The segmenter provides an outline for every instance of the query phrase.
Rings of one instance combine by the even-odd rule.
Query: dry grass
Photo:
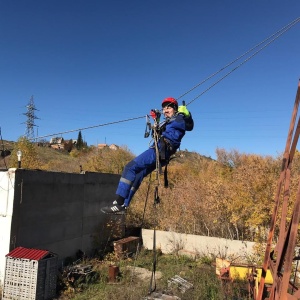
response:
[[[36,150],[41,163],[40,165],[40,169],[50,171],[62,172],[75,173],[80,173],[80,166],[85,159],[85,155],[74,156],[64,150],[56,150],[50,147],[40,147],[36,145]],[[12,159],[11,155],[4,157],[0,157],[0,168],[8,168],[12,167]],[[9,149],[11,152],[14,148],[16,143],[9,141],[3,141],[3,143],[1,146],[1,150],[5,149]]]
[[[245,282],[235,282],[229,285],[223,285],[221,281],[215,276],[215,269],[206,258],[195,260],[184,256],[170,255],[164,255],[160,254],[157,258],[157,267],[156,274],[161,273],[161,278],[156,280],[156,287],[155,292],[176,296],[183,300],[199,299],[208,300],[235,299],[243,300],[248,299],[248,295],[245,289]],[[136,259],[132,258],[128,258],[124,260],[117,259],[113,254],[109,254],[104,260],[93,260],[94,269],[98,274],[97,281],[89,284],[85,283],[76,284],[72,287],[65,285],[58,299],[63,300],[69,299],[80,300],[87,299],[118,300],[122,299],[129,300],[151,299],[149,293],[154,286],[149,277],[137,276],[127,268],[132,265],[152,272],[153,255],[152,251],[145,250],[140,253]],[[176,274],[193,285],[193,289],[189,289],[182,293],[176,285],[168,285],[168,280],[174,277]],[[120,270],[120,275],[114,283],[108,283],[108,269],[111,264],[117,265]]]

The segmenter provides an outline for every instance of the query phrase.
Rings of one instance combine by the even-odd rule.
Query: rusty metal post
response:
[[[109,267],[108,274],[109,272],[108,279],[110,283],[112,283],[116,282],[117,278],[119,274],[119,267],[114,265],[110,265]]]
[[[280,177],[277,185],[277,189],[274,201],[275,203],[273,212],[271,220],[270,229],[267,241],[267,243],[262,270],[262,274],[258,291],[257,300],[262,300],[263,293],[265,286],[265,278],[267,270],[269,265],[271,265],[270,260],[271,251],[272,243],[280,201],[280,197],[283,184],[285,180],[290,181],[288,168],[289,170],[290,166],[298,139],[299,133],[296,136],[296,142],[292,142],[297,114],[300,100],[300,82],[298,82],[298,87],[292,115],[286,143],[285,151],[283,156],[282,167]],[[280,263],[276,262],[276,268],[273,263],[271,270],[274,282],[272,287],[271,294],[269,299],[271,300],[275,299],[275,290],[280,290],[282,277],[279,278],[278,274]],[[281,240],[278,246],[276,247],[279,252],[280,257],[276,259],[281,260],[285,253],[283,255],[283,241],[284,233],[280,232],[280,238]],[[289,182],[285,184],[285,197],[284,201],[287,202],[288,198]],[[280,228],[281,230],[285,227],[286,217],[282,220]],[[287,214],[283,210],[283,215]],[[285,202],[284,207],[285,211],[286,204]],[[298,131],[298,125],[297,127],[297,133]],[[294,234],[291,235],[294,237]]]

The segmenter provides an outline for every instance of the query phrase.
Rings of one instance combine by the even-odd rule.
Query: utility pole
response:
[[[22,114],[26,116],[27,116],[27,121],[23,123],[27,124],[26,125],[26,130],[25,135],[27,138],[28,139],[32,141],[34,140],[34,132],[35,120],[40,118],[38,118],[35,114],[36,109],[37,110],[34,103],[33,97],[32,95],[26,107],[27,108],[27,112]]]

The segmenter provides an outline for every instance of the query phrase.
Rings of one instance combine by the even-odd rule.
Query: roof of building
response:
[[[47,250],[33,249],[21,247],[17,247],[5,256],[15,258],[21,258],[35,260],[40,260],[42,259],[49,254],[49,251]]]

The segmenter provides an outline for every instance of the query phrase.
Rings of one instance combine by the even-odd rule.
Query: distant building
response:
[[[64,147],[64,139],[61,137],[54,137],[50,139],[50,147],[56,149],[63,149]]]
[[[118,150],[120,147],[114,144],[112,144],[108,147],[112,150]]]
[[[108,148],[112,150],[118,150],[120,147],[114,144],[109,145],[104,143],[102,144],[98,144],[98,149],[101,149]]]
[[[104,148],[109,146],[106,144],[98,144],[98,149],[103,149]]]

